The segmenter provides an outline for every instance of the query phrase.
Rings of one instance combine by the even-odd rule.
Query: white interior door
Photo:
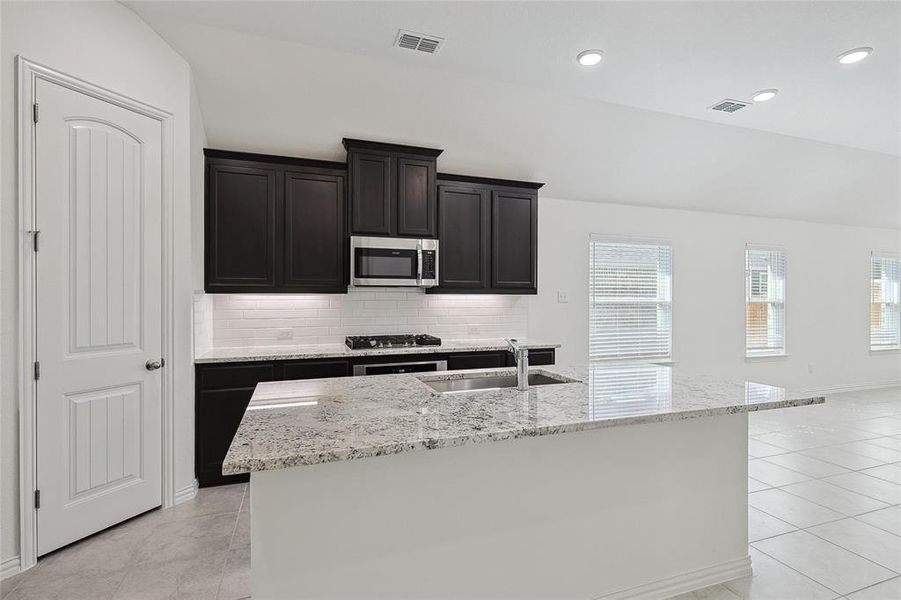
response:
[[[161,504],[161,371],[147,369],[146,361],[160,361],[162,336],[161,183],[161,122],[39,78],[34,95],[40,109],[35,141],[36,228],[40,230],[36,267],[36,349],[41,372],[37,384],[37,487],[40,493],[37,545],[39,556]]]

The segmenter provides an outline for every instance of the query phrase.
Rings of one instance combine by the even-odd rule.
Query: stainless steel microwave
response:
[[[373,237],[351,236],[350,267],[352,286],[386,286],[429,287],[438,286],[438,239],[416,239],[389,237]]]

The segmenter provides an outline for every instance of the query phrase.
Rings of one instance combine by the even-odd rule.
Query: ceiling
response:
[[[551,196],[856,224],[893,225],[899,210],[899,160],[901,143],[901,3],[789,2],[157,2],[126,2],[192,64],[210,146],[343,159],[339,138],[343,135],[442,147],[441,170],[547,181],[546,193]],[[400,28],[447,38],[439,53],[430,56],[392,46]],[[725,97],[748,100],[753,91],[778,87],[776,99],[727,115],[706,108]],[[838,65],[836,55],[863,44],[877,49],[869,59],[856,65]],[[574,56],[585,48],[603,48],[606,59],[594,69],[579,66]]]

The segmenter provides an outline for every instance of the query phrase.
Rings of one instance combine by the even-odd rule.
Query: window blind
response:
[[[901,347],[901,257],[872,254],[871,259],[871,279],[870,346],[872,350],[896,349]]]
[[[785,257],[783,251],[747,246],[746,251],[746,354],[750,356],[758,355],[781,354],[785,352]]]
[[[665,358],[671,357],[672,335],[672,247],[667,244],[647,242],[629,242],[609,240],[593,235],[590,244],[589,287],[589,352],[591,360]]]

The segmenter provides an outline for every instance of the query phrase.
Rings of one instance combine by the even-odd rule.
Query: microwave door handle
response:
[[[417,242],[417,286],[421,286],[422,284],[423,261],[422,244],[421,240]]]

